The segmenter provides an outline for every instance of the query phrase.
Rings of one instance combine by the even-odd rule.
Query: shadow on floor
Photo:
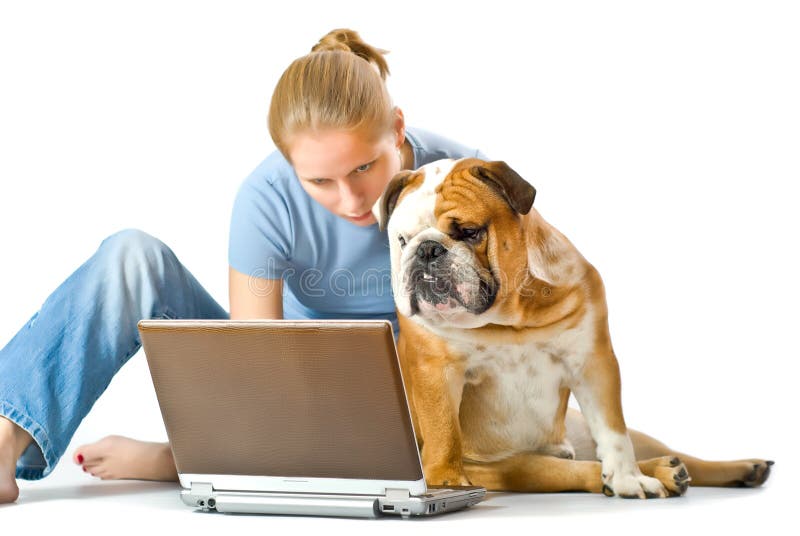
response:
[[[129,480],[127,481],[101,482],[86,484],[49,486],[39,488],[29,485],[22,489],[17,504],[21,505],[56,500],[64,500],[105,498],[117,496],[125,496],[156,493],[165,492],[175,495],[176,500],[180,503],[179,494],[180,487],[178,483],[168,482],[157,482],[138,480]],[[0,510],[9,506],[14,506],[13,505],[0,505]]]

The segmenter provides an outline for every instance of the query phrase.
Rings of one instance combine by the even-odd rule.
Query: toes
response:
[[[566,450],[559,451],[556,456],[560,458],[567,459],[571,460],[575,458],[575,455],[573,451],[568,450],[564,449]]]
[[[772,465],[774,465],[774,461],[763,461],[765,462],[755,463],[750,471],[740,483],[741,486],[746,487],[756,487],[761,485],[766,481],[770,474]]]
[[[646,465],[642,466],[642,470],[645,474],[658,480],[664,488],[662,496],[667,497],[681,496],[687,492],[691,478],[687,468],[680,458],[675,456],[666,456],[651,460]]]
[[[103,458],[102,454],[103,452],[102,448],[98,447],[98,442],[90,444],[84,445],[76,450],[73,456],[73,461],[78,465],[84,465],[88,463],[96,463]]]
[[[604,483],[602,491],[606,496],[617,496],[621,498],[634,499],[664,498],[668,496],[668,492],[663,484],[657,479],[641,474],[619,475],[612,480],[612,485]]]
[[[688,489],[691,478],[685,466],[682,463],[673,477],[674,486],[671,495],[676,496],[684,495]]]
[[[84,470],[93,477],[98,478],[102,480],[107,480],[111,478],[110,473],[102,467],[96,466],[92,468],[84,468]]]
[[[643,488],[639,488],[639,490],[633,493],[621,493],[617,495],[620,497],[626,499],[647,499],[646,492]]]
[[[103,468],[102,464],[98,462],[85,462],[82,466],[82,471],[93,476],[97,476],[97,473],[104,469]]]
[[[685,494],[689,486],[691,479],[685,471],[681,471],[684,473],[685,477],[681,478],[677,473],[674,477],[674,485],[675,489],[673,495],[681,495]]]

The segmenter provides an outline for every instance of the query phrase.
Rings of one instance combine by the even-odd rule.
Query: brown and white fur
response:
[[[766,480],[772,462],[756,459],[713,463],[673,451],[654,439],[626,427],[621,406],[619,369],[609,336],[604,288],[599,274],[563,234],[546,222],[532,205],[536,190],[503,162],[472,159],[442,160],[394,177],[373,210],[389,236],[393,287],[400,327],[398,350],[427,482],[433,485],[480,485],[492,490],[543,492],[578,490],[639,498],[683,495],[688,485],[713,486],[760,485]],[[567,407],[570,392],[574,393],[583,413]]]

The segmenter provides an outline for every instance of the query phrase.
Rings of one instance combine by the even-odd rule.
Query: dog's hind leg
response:
[[[603,493],[609,496],[615,495],[603,482],[601,476],[602,466],[599,461],[565,459],[547,455],[531,453],[520,453],[501,460],[490,462],[478,462],[465,459],[463,463],[464,470],[471,484],[481,486],[491,491],[535,492],[541,493],[575,491]],[[640,467],[643,472],[649,469],[649,476],[659,479],[665,487],[669,496],[681,495],[686,491],[688,474],[679,460],[663,457],[648,462]]]
[[[775,462],[759,459],[746,459],[730,461],[707,461],[669,448],[658,440],[641,432],[628,429],[632,441],[637,460],[644,460],[661,456],[674,456],[679,458],[688,469],[692,486],[749,487],[761,486],[768,478],[771,465]]]
[[[769,475],[773,462],[759,459],[748,459],[733,461],[708,461],[671,449],[656,439],[641,432],[629,428],[628,432],[632,441],[636,458],[642,473],[658,478],[657,472],[661,470],[665,457],[677,457],[687,468],[693,486],[758,486],[764,483]],[[577,460],[595,459],[595,444],[591,437],[588,427],[582,414],[571,407],[566,416],[567,436],[574,446]]]
[[[602,492],[601,465],[598,461],[578,461],[541,454],[521,453],[494,462],[479,462],[464,460],[464,470],[472,485],[482,486],[491,491],[543,492],[582,491],[598,493]]]

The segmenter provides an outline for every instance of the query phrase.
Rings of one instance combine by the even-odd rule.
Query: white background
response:
[[[776,460],[771,479],[762,490],[692,490],[682,499],[640,502],[577,494],[500,496],[472,511],[415,523],[413,530],[441,530],[445,520],[458,531],[507,530],[503,523],[531,530],[603,530],[664,533],[702,527],[760,528],[790,515],[798,473],[796,432],[798,260],[797,184],[800,179],[800,16],[792,2],[536,2],[461,2],[136,2],[0,2],[0,347],[6,344],[57,286],[96,250],[103,238],[123,228],[137,227],[163,240],[221,304],[227,308],[227,236],[232,199],[241,181],[273,148],[265,123],[270,96],[281,71],[332,28],[352,27],[370,44],[389,50],[390,91],[411,125],[428,128],[504,160],[537,187],[537,210],[568,237],[605,278],[612,338],[622,371],[624,410],[629,427],[646,431],[678,449],[711,459],[762,457]],[[152,440],[166,439],[142,352],[126,365],[79,428],[63,461],[47,480],[23,483],[19,504],[0,508],[0,526],[60,528],[64,523],[100,531],[117,524],[217,530],[306,526],[327,531],[373,530],[376,525],[339,520],[195,515],[183,508],[172,485],[98,482],[68,460],[76,446],[112,433]],[[381,529],[406,526],[384,521]]]

